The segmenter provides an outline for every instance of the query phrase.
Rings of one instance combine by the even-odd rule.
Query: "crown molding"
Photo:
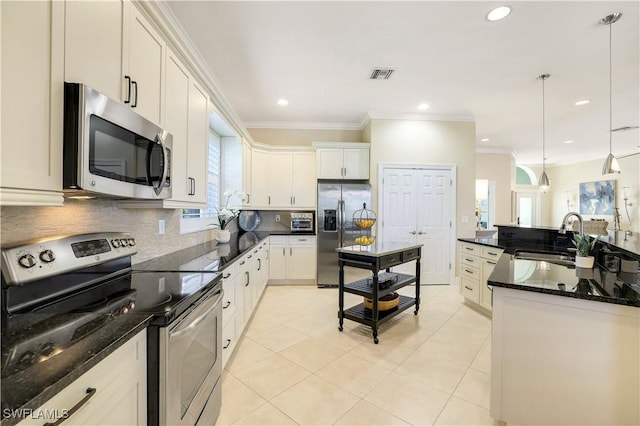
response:
[[[272,122],[266,121],[264,122],[246,122],[244,124],[247,129],[253,128],[272,129],[284,129],[327,130],[362,130],[361,124],[345,123],[317,122]]]
[[[508,154],[512,156],[513,158],[517,158],[517,155],[515,151],[507,149],[503,149],[481,148],[476,148],[476,153],[485,154]]]

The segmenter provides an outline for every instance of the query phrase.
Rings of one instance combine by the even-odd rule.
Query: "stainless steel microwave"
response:
[[[65,83],[64,98],[63,188],[67,194],[82,194],[115,198],[154,199],[165,199],[171,197],[171,163],[172,135],[155,124],[144,118],[125,105],[112,99],[82,84],[76,83]]]

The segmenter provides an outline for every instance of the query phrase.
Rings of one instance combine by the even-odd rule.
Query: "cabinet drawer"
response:
[[[286,245],[288,237],[286,236],[270,236],[269,239],[271,245]]]
[[[503,252],[503,249],[490,247],[481,247],[480,254],[480,256],[486,259],[490,259],[495,260],[497,261]]]
[[[290,236],[289,239],[289,245],[311,245],[315,244],[315,236]]]
[[[479,303],[479,287],[478,282],[463,276],[461,280],[461,294],[466,298],[476,303]]]
[[[405,262],[415,259],[416,259],[421,256],[420,255],[420,249],[418,248],[414,248],[416,249],[407,250],[401,253],[402,261]]]
[[[477,268],[468,265],[462,264],[460,266],[460,275],[464,277],[477,281],[480,279],[480,270]]]
[[[394,253],[380,258],[380,268],[383,269],[400,264],[401,262],[402,264],[402,253]]]
[[[467,243],[463,243],[462,242],[461,247],[462,245],[461,254],[470,254],[479,255],[480,253],[480,246],[476,244]]]
[[[460,256],[460,263],[464,265],[468,265],[473,267],[475,268],[479,268],[480,262],[480,258],[476,256],[468,254],[463,252]]]

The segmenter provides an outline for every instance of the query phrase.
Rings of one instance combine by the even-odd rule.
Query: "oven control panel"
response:
[[[105,232],[47,238],[23,242],[2,248],[2,268],[3,282],[7,285],[17,285],[59,274],[103,263],[107,261],[133,255],[137,253],[136,241],[130,234],[118,232]]]

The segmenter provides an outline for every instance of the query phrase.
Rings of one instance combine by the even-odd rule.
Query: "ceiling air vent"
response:
[[[374,80],[385,80],[389,79],[392,75],[394,73],[395,69],[387,68],[374,68],[371,72],[369,79]]]

